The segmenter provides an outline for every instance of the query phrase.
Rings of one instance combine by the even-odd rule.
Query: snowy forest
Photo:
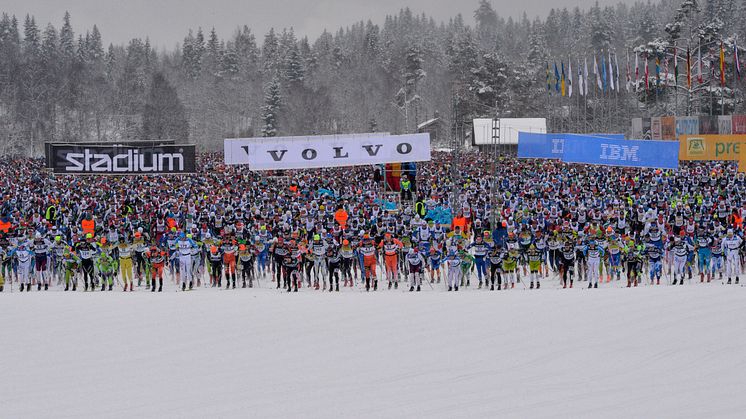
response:
[[[277,28],[260,35],[249,28],[184,28],[184,39],[177,48],[155,50],[147,37],[133,39],[125,45],[105,44],[105,28],[75,28],[73,15],[60,16],[60,22],[39,22],[32,16],[1,15],[0,26],[0,154],[17,153],[41,155],[44,142],[118,141],[171,139],[197,144],[201,150],[221,150],[223,138],[384,131],[395,133],[413,132],[419,123],[437,116],[455,134],[474,117],[548,117],[551,129],[590,132],[628,132],[631,116],[688,115],[746,112],[742,102],[744,82],[735,75],[734,42],[746,43],[746,0],[666,0],[584,9],[551,9],[540,19],[503,17],[487,0],[480,0],[471,16],[457,16],[440,23],[418,11],[403,9],[379,22],[361,21],[311,39],[288,28]],[[571,64],[577,77],[577,65],[613,53],[619,68],[621,85],[614,93],[598,91],[594,83],[588,96],[563,96],[554,90],[554,63]],[[627,81],[627,63],[636,59],[645,59],[652,79],[659,59],[658,79],[646,87],[632,67],[632,81]],[[687,49],[694,58],[701,57],[704,76],[690,84],[686,77]],[[719,63],[721,42],[726,52],[726,87],[720,84]],[[673,75],[673,54],[681,69]]]

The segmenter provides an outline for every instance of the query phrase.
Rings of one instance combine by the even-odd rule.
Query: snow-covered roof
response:
[[[429,126],[439,121],[441,119],[439,118],[433,118],[418,125],[418,130]]]

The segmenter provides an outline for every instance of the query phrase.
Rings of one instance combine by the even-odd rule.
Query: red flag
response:
[[[686,61],[687,69],[687,85],[690,90],[692,81],[691,76],[691,57],[689,48],[687,46],[687,57]]]

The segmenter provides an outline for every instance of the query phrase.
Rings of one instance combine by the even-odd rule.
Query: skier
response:
[[[595,240],[590,240],[584,252],[587,262],[587,274],[589,282],[588,288],[598,288],[598,284],[600,277],[600,265],[604,255],[604,251],[597,247]]]
[[[502,283],[503,266],[504,256],[504,252],[501,248],[497,246],[493,246],[490,251],[488,258],[490,265],[490,290],[495,291],[495,277],[497,277],[497,289],[501,291]]]
[[[165,251],[158,248],[157,246],[153,245],[149,251],[145,252],[145,259],[149,266],[149,270],[151,274],[151,292],[155,292],[156,288],[156,278],[159,284],[158,292],[162,292],[163,282],[163,273],[165,264],[169,254]]]
[[[98,255],[98,257],[96,260],[96,267],[101,278],[101,285],[102,283],[101,291],[105,291],[108,282],[108,290],[112,292],[113,284],[113,276],[115,275],[116,269],[114,259],[110,256],[108,252],[104,251]]]
[[[31,274],[35,260],[33,251],[26,248],[26,243],[20,242],[17,247],[10,252],[10,256],[16,259],[18,279],[20,283],[20,291],[24,292],[24,283],[26,286],[26,290],[27,292],[31,290]]]
[[[560,250],[559,261],[560,270],[562,277],[563,289],[568,287],[572,289],[575,270],[575,262],[577,253],[572,241],[568,240],[564,244]],[[569,285],[567,284],[569,279]]]
[[[740,264],[741,264],[739,252],[743,241],[739,236],[734,235],[733,229],[729,229],[725,238],[722,239],[722,247],[725,258],[725,262],[726,274],[728,279],[727,284],[731,284],[732,280],[732,277],[735,277],[735,284],[739,284]]]
[[[421,253],[419,253],[418,247],[414,247],[408,254],[406,258],[411,277],[410,288],[410,292],[415,291],[420,292],[421,288],[422,276],[425,268],[426,262]]]
[[[540,273],[542,257],[544,256],[542,254],[536,247],[532,242],[526,252],[526,257],[528,262],[530,279],[530,289],[534,289],[534,281],[536,281],[536,288],[539,289],[540,287],[540,280],[541,276]]]

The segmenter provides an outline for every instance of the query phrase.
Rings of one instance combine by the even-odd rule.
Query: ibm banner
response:
[[[261,138],[237,139],[225,139],[225,165],[238,165],[247,164],[251,170],[274,170],[316,168],[424,161],[431,160],[429,133],[421,134],[393,135],[357,135]]]
[[[78,144],[50,144],[46,147],[47,157],[47,163],[54,172],[60,174],[98,174],[121,175],[144,174],[177,174],[194,173],[196,169],[195,145],[189,145],[112,145],[100,144],[96,145]]]
[[[624,134],[593,134],[583,135],[579,134],[549,133],[545,134],[541,133],[532,133],[520,132],[518,139],[518,158],[562,159],[565,140],[568,138],[595,138],[599,137],[603,138],[620,139],[624,139]]]
[[[677,169],[679,161],[679,143],[675,141],[631,140],[624,140],[597,138],[568,138],[564,144],[564,150],[563,161],[571,163],[581,163],[601,165],[669,169]]]

